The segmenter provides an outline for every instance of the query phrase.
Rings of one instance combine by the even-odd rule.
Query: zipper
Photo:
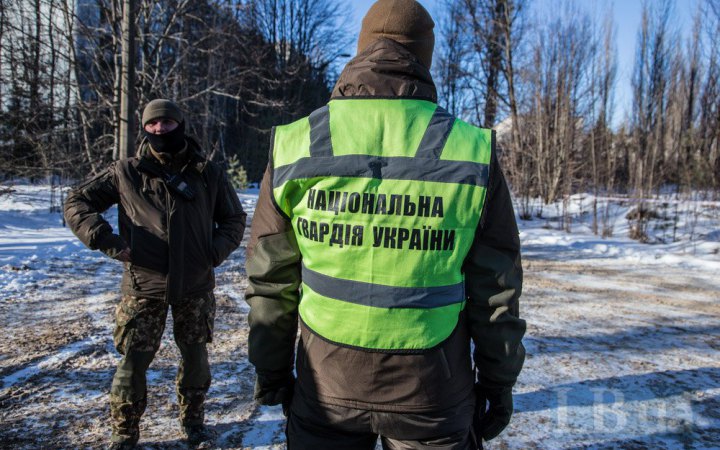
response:
[[[166,203],[165,207],[166,219],[166,231],[168,248],[167,261],[166,289],[166,293],[165,295],[167,303],[170,303],[170,282],[171,278],[170,275],[171,271],[170,269],[172,259],[171,258],[170,220],[170,203],[171,199],[169,191],[164,181],[160,180],[161,183],[165,191]]]

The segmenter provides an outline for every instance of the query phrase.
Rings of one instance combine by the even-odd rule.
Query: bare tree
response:
[[[720,33],[720,0],[707,0],[703,3],[702,16],[705,20],[704,33],[708,44],[704,51],[706,64],[705,73],[699,98],[699,105],[698,146],[696,155],[699,167],[698,174],[707,186],[712,186],[716,194],[720,189],[720,44],[717,38]]]
[[[119,152],[118,158],[126,158],[135,154],[136,128],[134,118],[136,108],[135,95],[135,77],[136,19],[136,0],[124,0],[122,12],[121,78],[120,99]]]
[[[533,192],[548,203],[570,193],[577,173],[585,159],[579,157],[581,139],[584,126],[584,118],[590,107],[588,92],[590,82],[593,42],[589,17],[568,5],[566,10],[546,26],[538,28],[533,51],[533,62],[528,70],[527,86],[532,94],[532,101],[527,114],[519,118],[530,144],[526,151],[532,158],[523,170],[532,170]]]
[[[637,220],[632,235],[639,240],[645,240],[647,236],[648,212],[645,200],[658,186],[659,176],[665,163],[664,155],[667,120],[666,112],[669,72],[670,67],[669,44],[673,36],[669,21],[672,15],[672,0],[661,0],[652,4],[645,2],[643,6],[642,20],[638,36],[636,56],[633,78],[633,127],[636,150],[632,164],[635,169],[631,174],[638,204],[635,212]]]
[[[521,113],[519,81],[520,77],[516,68],[523,38],[526,34],[527,9],[525,0],[446,0],[445,7],[446,14],[441,20],[440,32],[441,36],[436,68],[440,81],[440,97],[453,113],[487,127],[498,127],[500,155],[510,181],[519,192],[529,192],[531,183],[528,171],[519,169],[526,167],[527,157],[524,152],[526,142],[520,132],[519,118]],[[525,202],[521,207],[521,215],[528,216]]]
[[[305,103],[299,99],[313,93],[303,89],[297,90],[298,86],[310,87],[314,81],[328,81],[317,79],[337,62],[349,44],[349,36],[340,30],[349,28],[347,16],[343,14],[343,7],[341,3],[328,0],[253,0],[249,2],[249,21],[252,27],[258,30],[265,39],[274,45],[275,67],[282,75],[276,80],[277,97],[283,104],[280,112],[283,116],[283,122],[309,111]]]
[[[464,0],[444,0],[443,5],[446,14],[441,17],[439,25],[440,35],[436,46],[437,62],[434,66],[439,96],[443,99],[446,109],[456,116],[464,116],[466,112],[468,81],[468,70],[467,65],[470,60],[469,55],[470,46],[466,42],[468,38],[467,23],[465,12]]]
[[[610,212],[608,201],[600,214],[598,210],[598,202],[601,192],[610,193],[615,189],[615,173],[618,163],[618,157],[611,127],[611,122],[614,109],[613,97],[617,71],[617,58],[615,46],[615,26],[613,20],[613,10],[606,12],[602,25],[598,28],[592,27],[595,32],[590,58],[589,104],[588,115],[590,128],[586,139],[585,150],[590,152],[590,186],[594,195],[592,208],[593,212],[593,218],[592,227],[593,233],[608,236],[612,233],[612,227],[609,222]]]

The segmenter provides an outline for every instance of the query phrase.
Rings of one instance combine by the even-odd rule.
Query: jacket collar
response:
[[[429,70],[421,64],[417,57],[399,43],[387,38],[381,38],[371,44],[348,63],[343,70],[333,90],[331,98],[354,97],[415,98],[437,102],[437,95],[436,88]]]

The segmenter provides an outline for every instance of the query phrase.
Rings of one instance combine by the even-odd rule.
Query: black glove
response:
[[[512,387],[483,387],[479,383],[475,385],[476,401],[476,405],[473,426],[476,437],[479,442],[480,438],[488,441],[499,435],[509,423],[513,410]]]
[[[274,374],[262,374],[258,373],[256,379],[254,393],[254,398],[258,404],[271,406],[274,405],[282,404],[283,414],[287,416],[292,398],[294,393],[294,389],[295,379],[292,373],[280,375]]]
[[[128,246],[124,239],[120,236],[116,234],[112,233],[108,233],[100,239],[100,240],[97,244],[97,249],[101,251],[111,258],[115,259],[124,251],[128,250]]]

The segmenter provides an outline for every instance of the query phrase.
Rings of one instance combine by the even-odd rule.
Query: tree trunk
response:
[[[120,111],[119,158],[123,159],[134,155],[135,149],[136,131],[134,118],[136,109],[135,100],[135,24],[136,0],[123,0],[122,36],[122,57]]]

